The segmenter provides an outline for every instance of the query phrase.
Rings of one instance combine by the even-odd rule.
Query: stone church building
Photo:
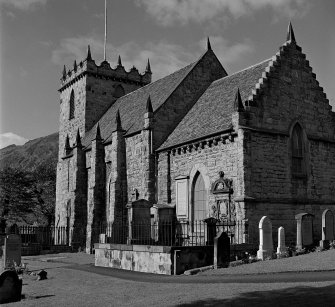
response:
[[[173,208],[177,220],[182,221],[204,220],[208,217],[226,217],[243,223],[248,229],[249,238],[257,238],[259,221],[264,214],[271,218],[274,229],[284,225],[288,240],[295,241],[295,215],[304,212],[313,214],[315,232],[321,234],[321,215],[324,209],[335,209],[335,117],[328,100],[300,46],[296,42],[293,30],[290,23],[286,41],[272,57],[229,76],[213,51],[208,39],[206,52],[195,62],[155,82],[151,82],[152,74],[149,60],[143,75],[134,66],[129,72],[124,69],[120,56],[115,69],[105,60],[98,66],[93,59],[89,48],[86,58],[68,71],[64,68],[60,90],[59,156],[57,170],[57,182],[55,222],[56,226],[70,226],[73,230],[71,242],[79,242],[89,250],[96,239],[96,235],[93,230],[102,222],[127,221],[127,208],[133,201],[144,199],[151,206]]]

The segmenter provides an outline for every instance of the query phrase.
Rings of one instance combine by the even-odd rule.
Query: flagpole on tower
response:
[[[104,39],[104,61],[106,61],[106,51],[107,35],[107,5],[106,0],[105,1],[105,24]]]

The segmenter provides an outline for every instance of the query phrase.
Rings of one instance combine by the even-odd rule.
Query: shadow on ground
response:
[[[212,299],[193,301],[192,302],[178,305],[183,307],[192,306],[258,306],[286,306],[284,307],[293,306],[335,306],[335,284],[330,286],[322,287],[318,288],[314,287],[296,287],[278,290],[250,292],[241,294],[236,297],[228,299]]]

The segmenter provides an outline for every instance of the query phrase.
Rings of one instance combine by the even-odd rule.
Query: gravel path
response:
[[[68,269],[67,266],[77,264],[88,265],[94,263],[94,256],[79,253],[77,254],[60,254],[29,257],[23,257],[23,262],[27,263],[28,268],[32,270],[46,268],[48,273],[48,279],[43,281],[36,281],[36,276],[24,275],[23,282],[23,293],[26,297],[21,302],[8,304],[8,306],[128,306],[262,306],[334,306],[335,296],[335,282],[328,281],[324,282],[286,282],[264,283],[245,283],[241,284],[233,283],[178,283],[178,275],[175,283],[164,283],[132,281],[78,270]],[[208,271],[201,274],[245,274],[299,270],[322,269],[320,270],[334,269],[335,251],[328,251],[290,258],[261,262],[233,268]],[[191,278],[206,278],[206,276],[197,276]],[[215,276],[208,276],[209,280]]]

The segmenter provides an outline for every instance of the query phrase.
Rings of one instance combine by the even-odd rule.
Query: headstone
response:
[[[18,266],[21,264],[21,237],[18,235],[12,234],[6,236],[3,248],[3,264],[4,268],[9,268],[13,267]]]
[[[107,244],[107,234],[99,234],[99,243],[105,244],[106,242]]]
[[[207,224],[207,240],[206,245],[213,245],[214,243],[214,239],[216,235],[216,224],[218,221],[218,220],[212,217],[208,218],[203,221]]]
[[[320,246],[323,248],[328,248],[329,246],[329,242],[334,240],[334,217],[332,211],[328,209],[325,209],[322,215],[322,239],[320,242]]]
[[[314,241],[313,238],[313,221],[314,215],[307,213],[300,213],[295,216],[295,218],[297,222],[297,244],[296,246],[297,250],[300,250],[307,247],[307,248],[312,246]]]
[[[260,221],[259,224],[259,238],[260,242],[259,249],[257,252],[257,258],[263,260],[269,257],[272,257],[273,251],[272,227],[272,225],[271,221],[267,216],[263,216]]]
[[[19,279],[18,275],[15,270],[4,270],[0,275],[0,304],[21,301],[22,285],[22,281],[23,280]]]
[[[285,255],[287,250],[286,246],[285,245],[285,231],[283,227],[282,226],[278,228],[278,241],[277,254],[278,258],[279,258]]]
[[[230,240],[226,232],[220,231],[214,239],[214,268],[216,269],[222,267],[227,267],[230,261]]]
[[[151,241],[151,219],[150,208],[153,206],[150,202],[144,199],[139,199],[141,200],[134,201],[127,204],[126,207],[128,210],[128,233],[127,244],[149,244]]]

